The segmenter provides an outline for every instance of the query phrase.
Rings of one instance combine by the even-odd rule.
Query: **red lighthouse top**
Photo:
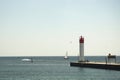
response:
[[[79,43],[84,43],[84,38],[81,36],[79,40]]]

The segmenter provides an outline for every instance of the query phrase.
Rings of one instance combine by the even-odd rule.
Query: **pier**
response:
[[[116,63],[111,63],[97,62],[70,62],[70,66],[81,67],[91,68],[102,69],[115,70],[116,70],[120,71],[120,64]]]

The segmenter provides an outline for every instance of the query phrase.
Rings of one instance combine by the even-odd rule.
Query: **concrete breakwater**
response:
[[[110,63],[96,62],[70,62],[70,66],[80,67],[84,67],[91,68],[103,69],[116,70],[120,71],[120,64],[114,63]]]

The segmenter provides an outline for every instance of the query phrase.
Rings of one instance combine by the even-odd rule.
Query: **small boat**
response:
[[[21,59],[21,61],[26,62],[33,62],[33,59],[31,58],[32,59],[28,58],[23,58],[25,59]]]
[[[68,59],[68,52],[66,50],[66,56],[65,54],[64,59]]]

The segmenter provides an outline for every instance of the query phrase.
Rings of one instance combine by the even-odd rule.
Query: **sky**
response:
[[[84,46],[85,46],[84,53],[85,51],[85,56],[92,56],[101,55],[105,56],[109,53],[116,55],[120,55],[120,4],[120,0],[0,0],[0,56],[64,56],[68,50],[68,56],[77,56],[79,53],[79,38],[81,35],[84,36],[85,41]]]

